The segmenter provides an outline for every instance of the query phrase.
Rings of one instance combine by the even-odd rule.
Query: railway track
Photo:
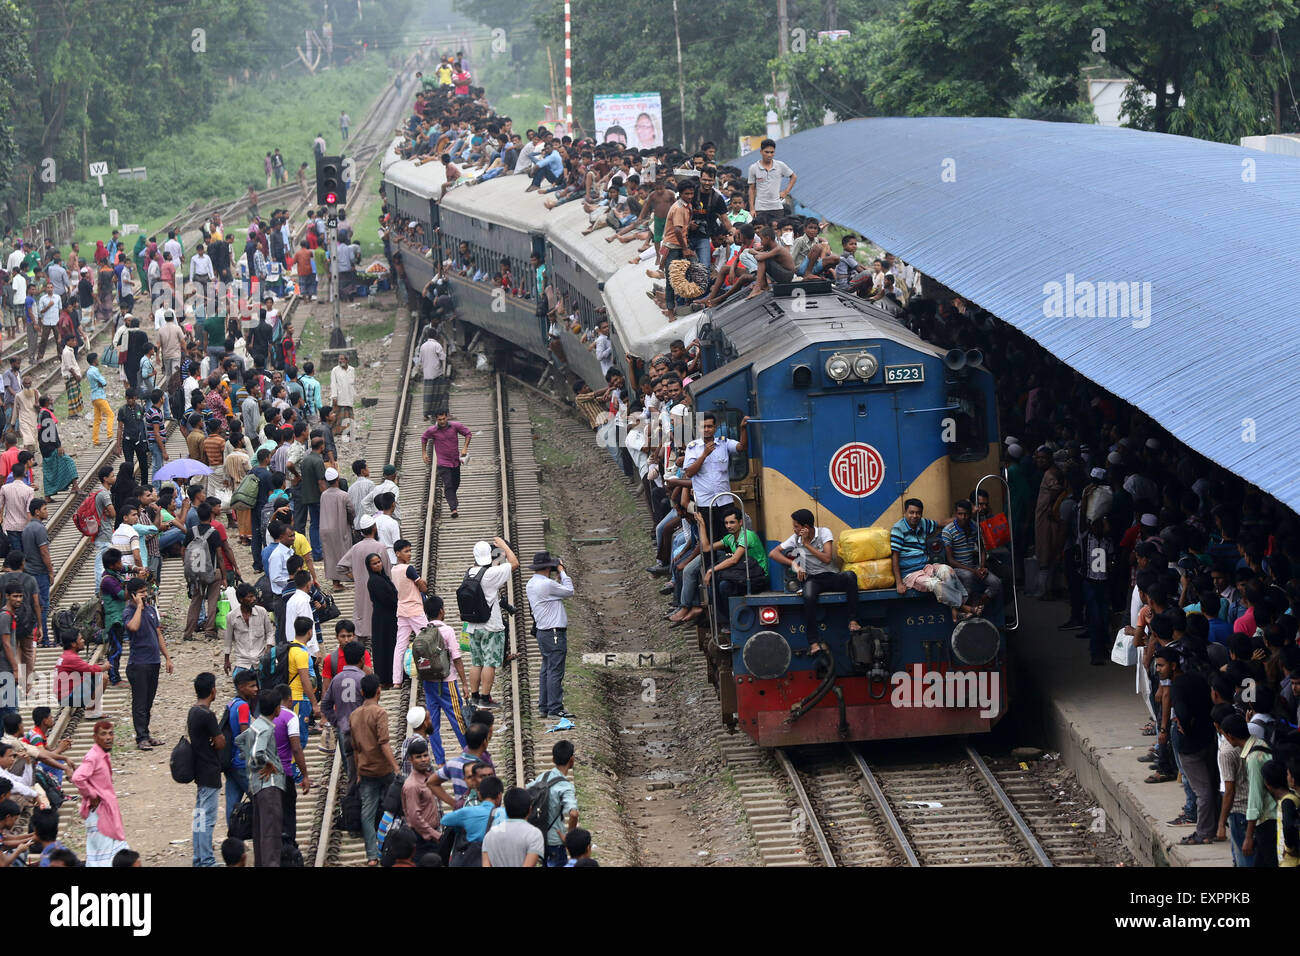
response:
[[[445,621],[454,628],[459,626],[453,594],[470,562],[474,543],[500,534],[510,542],[523,563],[545,546],[526,408],[510,408],[500,377],[472,371],[452,387],[451,414],[474,434],[470,460],[463,468],[458,519],[448,518],[434,470],[424,466],[419,449],[420,436],[428,425],[421,413],[422,396],[413,388],[409,360],[394,402],[394,424],[386,453],[405,466],[401,505],[403,537],[411,541],[426,579],[447,604]],[[509,649],[522,652],[506,673],[499,671],[493,693],[503,705],[497,710],[492,746],[498,771],[507,785],[522,784],[534,775],[531,727],[525,699],[541,661],[533,643],[520,641],[531,623],[523,595],[521,570],[509,582],[504,599],[519,611],[507,621]],[[299,816],[299,843],[317,866],[366,865],[364,843],[337,827],[336,808],[346,788],[341,754],[319,755],[320,779],[328,781],[317,798],[313,817],[306,822]],[[407,681],[402,688],[380,695],[390,718],[390,738],[396,752],[405,736],[405,715],[410,706],[423,703],[422,689]],[[447,755],[459,753],[460,745],[446,718],[437,723]],[[339,606],[347,612],[350,592],[345,592]]]

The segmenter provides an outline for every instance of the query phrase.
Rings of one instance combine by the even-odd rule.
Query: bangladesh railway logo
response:
[[[834,487],[845,496],[853,498],[867,497],[877,491],[883,482],[885,467],[882,456],[873,446],[861,442],[851,442],[840,447],[830,459],[829,476]]]

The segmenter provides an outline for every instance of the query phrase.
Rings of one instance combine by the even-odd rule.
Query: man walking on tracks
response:
[[[425,338],[419,349],[416,362],[420,367],[424,385],[424,417],[427,421],[433,418],[435,409],[447,408],[449,384],[445,374],[446,370],[446,357],[444,348],[437,340],[431,326],[425,331]]]
[[[575,716],[563,707],[563,686],[567,649],[567,613],[562,601],[574,595],[574,586],[559,559],[544,551],[536,554],[532,564],[533,575],[526,585],[538,645],[542,658],[542,664],[539,691],[539,709],[541,716],[568,718]]]
[[[460,467],[468,459],[468,450],[472,437],[471,431],[461,423],[450,420],[448,412],[440,407],[436,414],[435,424],[423,433],[421,441],[422,451],[426,465],[431,463],[428,443],[433,444],[437,457],[437,476],[445,495],[451,517],[458,518],[458,502],[457,493],[460,483]],[[464,448],[460,448],[458,436],[465,436]]]
[[[503,664],[506,635],[499,599],[499,592],[519,565],[517,557],[502,538],[494,537],[493,544],[501,550],[506,562],[494,565],[493,548],[487,541],[479,541],[474,548],[475,567],[469,569],[457,593],[457,600],[461,618],[465,622],[471,649],[471,663],[469,678],[472,706],[492,709],[498,705],[490,696],[496,668]]]

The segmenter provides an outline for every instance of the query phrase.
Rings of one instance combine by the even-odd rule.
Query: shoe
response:
[[[450,512],[450,516],[453,518],[458,518],[458,510],[454,510]]]
[[[1166,823],[1171,826],[1192,826],[1196,824],[1195,817],[1189,818],[1184,810],[1179,813],[1175,818]]]
[[[1150,752],[1136,758],[1138,762],[1147,763],[1154,763],[1157,759],[1156,755],[1152,752]]]
[[[1065,622],[1057,626],[1057,630],[1060,631],[1081,630],[1085,628],[1086,624],[1076,621],[1072,617]]]
[[[645,569],[648,573],[654,576],[660,577],[668,575],[672,569],[667,564],[657,563],[656,564]]]
[[[662,595],[669,595],[673,593],[674,587],[671,583],[669,583],[662,586],[658,592]]]
[[[554,712],[550,716],[562,719],[573,719],[577,716],[563,708]]]
[[[485,709],[496,709],[500,704],[489,695],[481,696],[478,703],[478,707]]]
[[[475,707],[479,706],[481,698],[479,694],[475,693],[471,695],[471,705]]]
[[[166,742],[162,739],[150,736],[148,739],[148,742],[151,746],[156,747],[163,746]]]

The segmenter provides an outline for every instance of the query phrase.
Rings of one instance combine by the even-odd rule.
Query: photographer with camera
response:
[[[525,587],[532,614],[535,635],[542,658],[541,676],[539,683],[539,711],[542,717],[571,718],[575,716],[563,706],[563,687],[567,650],[567,614],[563,601],[574,595],[574,587],[560,559],[545,551],[536,553],[531,568],[534,573]]]
[[[123,614],[126,630],[129,634],[130,655],[126,669],[126,675],[131,688],[131,709],[137,749],[147,751],[162,745],[164,741],[152,735],[149,727],[153,703],[157,692],[159,674],[163,660],[170,675],[174,670],[162,632],[160,619],[147,582],[138,578],[131,578],[126,584],[127,599]]]
[[[475,566],[468,570],[456,596],[461,618],[469,637],[471,662],[468,676],[472,706],[491,709],[497,706],[490,694],[496,671],[505,661],[506,630],[502,615],[503,607],[499,593],[520,563],[506,542],[498,535],[492,542],[478,541],[474,547]],[[513,608],[505,607],[508,612],[513,613]],[[493,545],[500,551],[494,553]]]

